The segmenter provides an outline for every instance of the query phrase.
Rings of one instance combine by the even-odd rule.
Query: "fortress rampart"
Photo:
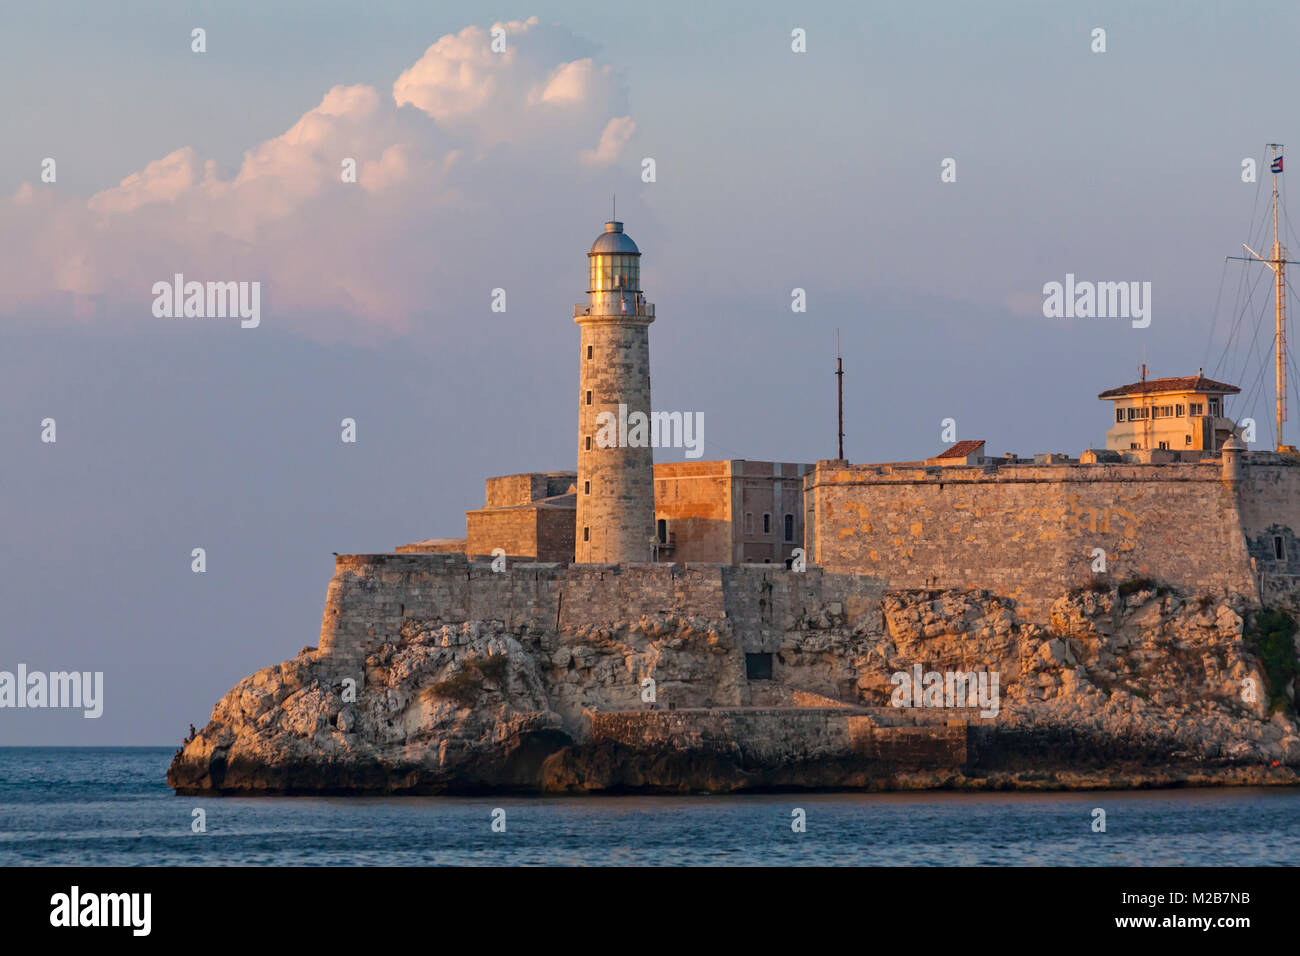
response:
[[[398,642],[405,619],[442,622],[499,621],[507,632],[544,634],[659,615],[732,622],[746,652],[774,652],[791,624],[830,613],[851,627],[869,617],[878,623],[883,584],[868,576],[827,574],[816,568],[798,574],[778,565],[665,564],[573,565],[522,563],[494,573],[489,562],[469,562],[461,555],[430,553],[339,555],[326,599],[319,648],[325,655],[356,660],[384,643]]]
[[[460,554],[410,553],[338,556],[327,599],[319,646],[326,655],[355,657],[400,637],[404,620],[500,622],[510,633],[556,634],[567,629],[662,615],[730,622],[749,653],[775,651],[785,630],[827,614],[843,618],[849,628],[878,611],[885,589],[983,589],[1016,601],[1023,619],[1046,623],[1052,602],[1072,587],[1149,578],[1191,594],[1235,595],[1295,609],[1300,603],[1300,462],[1260,452],[1232,470],[1218,460],[1154,465],[1108,464],[919,467],[859,466],[823,461],[805,480],[808,571],[789,572],[780,565],[513,563],[501,574]],[[1096,548],[1105,551],[1105,575],[1093,572]]]
[[[1094,548],[1105,550],[1106,581],[1152,578],[1195,594],[1233,593],[1293,606],[1300,560],[1295,532],[1300,528],[1300,461],[1259,452],[1235,468],[1214,458],[1200,463],[1008,465],[933,467],[872,466],[823,461],[805,480],[809,558],[830,572],[868,574],[886,580],[890,588],[983,588],[1017,601],[1025,618],[1045,622],[1052,602],[1066,589],[1094,581]]]

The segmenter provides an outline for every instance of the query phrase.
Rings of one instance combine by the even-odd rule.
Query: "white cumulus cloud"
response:
[[[26,183],[0,203],[0,282],[6,290],[4,312],[94,316],[149,313],[151,284],[181,271],[194,279],[260,280],[274,321],[305,330],[321,322],[405,331],[423,305],[453,297],[457,279],[476,268],[475,251],[446,241],[487,210],[527,208],[544,191],[539,184],[604,195],[604,187],[578,180],[618,161],[635,129],[621,83],[612,69],[593,60],[591,45],[559,26],[542,24],[535,18],[461,30],[441,38],[395,80],[389,95],[366,85],[336,86],[281,134],[247,149],[237,172],[226,178],[191,146],[182,146],[88,199],[71,196],[54,185]],[[505,51],[493,52],[493,29],[505,30]],[[344,182],[341,172],[349,160],[356,170],[356,183]]]

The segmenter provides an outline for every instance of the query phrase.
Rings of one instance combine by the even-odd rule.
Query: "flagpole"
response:
[[[1270,258],[1264,258],[1243,242],[1243,247],[1249,253],[1249,257],[1226,257],[1230,259],[1242,258],[1267,264],[1275,273],[1275,344],[1276,370],[1275,374],[1277,451],[1296,453],[1296,448],[1285,444],[1283,432],[1284,424],[1287,419],[1286,320],[1285,264],[1298,264],[1286,259],[1286,250],[1280,243],[1278,216],[1278,193],[1277,176],[1283,171],[1283,157],[1280,152],[1284,144],[1270,143],[1265,145],[1272,150],[1271,170],[1273,178],[1272,196],[1273,210],[1274,242]]]
[[[1276,326],[1275,331],[1276,375],[1275,380],[1276,394],[1277,444],[1279,452],[1285,448],[1283,429],[1287,416],[1286,324],[1285,299],[1285,267],[1286,253],[1280,243],[1278,225],[1278,175],[1282,170],[1282,160],[1278,152],[1282,144],[1268,144],[1273,151],[1271,167],[1273,182],[1272,194],[1274,235],[1273,254],[1276,285]]]

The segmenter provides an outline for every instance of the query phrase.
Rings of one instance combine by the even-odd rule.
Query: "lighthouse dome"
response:
[[[605,225],[605,231],[593,242],[589,255],[640,255],[637,245],[623,230],[623,223],[619,221],[608,221]]]
[[[612,220],[605,223],[605,231],[593,242],[589,255],[589,293],[640,293],[639,261],[641,254],[635,242],[623,232],[623,222]],[[626,308],[619,302],[618,312]]]

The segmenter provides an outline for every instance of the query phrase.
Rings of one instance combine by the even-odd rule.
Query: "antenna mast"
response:
[[[837,367],[836,371],[838,400],[838,460],[844,460],[844,450],[843,441],[844,437],[843,422],[843,373],[842,360],[840,353],[839,330],[837,329],[836,336],[837,358]]]
[[[1278,183],[1277,176],[1281,166],[1281,162],[1278,151],[1281,144],[1268,144],[1273,151],[1272,174],[1272,193],[1274,240],[1272,252],[1276,284],[1276,312],[1275,335],[1276,367],[1276,398],[1277,444],[1279,452],[1284,447],[1283,424],[1287,419],[1286,316],[1284,269],[1287,251],[1280,244],[1278,230]]]
[[[1275,347],[1276,371],[1275,375],[1277,446],[1278,452],[1295,450],[1284,443],[1283,426],[1287,419],[1287,361],[1285,271],[1285,264],[1300,264],[1286,258],[1287,251],[1280,241],[1278,225],[1278,174],[1283,172],[1282,144],[1270,143],[1265,145],[1272,150],[1271,165],[1273,180],[1272,194],[1274,239],[1270,258],[1265,258],[1243,243],[1250,257],[1228,257],[1261,262],[1269,266],[1275,273],[1275,298],[1276,310],[1275,333]]]

